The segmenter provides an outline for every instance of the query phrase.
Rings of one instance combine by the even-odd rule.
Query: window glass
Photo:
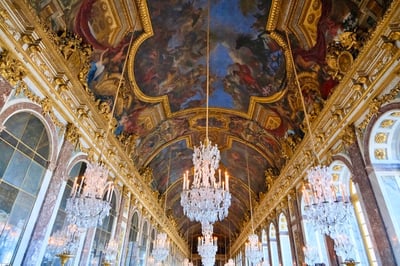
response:
[[[104,253],[105,248],[110,240],[111,240],[111,236],[113,224],[116,219],[116,197],[114,192],[110,203],[111,205],[110,214],[103,219],[102,225],[97,226],[95,235],[91,250],[90,265],[103,265]]]
[[[0,264],[12,265],[27,223],[36,200],[37,195],[41,186],[47,165],[49,150],[49,143],[46,131],[41,121],[33,115],[25,112],[21,112],[10,117],[4,125],[6,127],[0,133],[0,147],[1,151],[0,158],[0,246]],[[41,152],[37,151],[40,143]]]
[[[127,266],[131,266],[136,265],[137,254],[136,256],[136,254],[138,246],[137,244],[138,226],[138,214],[136,211],[133,215],[130,228],[128,244],[127,250],[126,261],[125,265]]]

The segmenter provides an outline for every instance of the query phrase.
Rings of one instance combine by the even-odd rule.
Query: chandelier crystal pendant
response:
[[[103,219],[108,216],[111,208],[110,203],[114,189],[113,185],[107,186],[108,170],[101,165],[88,163],[83,177],[76,177],[74,183],[71,193],[70,198],[68,198],[66,203],[67,221],[72,224],[76,224],[80,228],[88,228],[95,227],[102,224]]]
[[[167,257],[169,253],[169,241],[167,238],[167,234],[165,233],[158,233],[153,243],[153,247],[152,256],[154,257],[155,261],[160,262],[164,261]]]
[[[260,262],[263,256],[262,253],[262,248],[257,235],[255,234],[250,234],[248,238],[248,241],[245,245],[245,252],[246,256],[250,262],[256,265],[257,264]]]
[[[303,192],[304,201],[305,205],[304,210],[304,214],[314,227],[322,233],[330,236],[334,239],[350,226],[351,209],[352,207],[344,188],[344,185],[339,182],[335,183],[328,167],[324,166],[318,166],[308,170],[308,184],[304,187]]]

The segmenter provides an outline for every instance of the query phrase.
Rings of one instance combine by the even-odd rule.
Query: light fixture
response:
[[[169,241],[165,232],[158,232],[154,241],[153,246],[152,255],[156,262],[160,262],[164,261],[167,257],[169,253]],[[165,215],[167,215],[166,210],[167,197],[169,178],[170,174],[171,156],[171,151],[170,149],[169,153],[167,177],[165,193],[164,206],[164,211]]]
[[[110,265],[115,262],[117,257],[118,251],[118,243],[115,238],[114,240],[109,241],[105,248],[104,253],[104,264],[105,266]]]
[[[67,219],[69,223],[73,223],[82,228],[88,228],[95,227],[102,224],[103,219],[108,216],[111,208],[110,203],[114,189],[113,185],[108,185],[107,181],[109,172],[102,160],[103,152],[105,148],[105,143],[112,129],[113,118],[118,99],[119,94],[123,81],[124,74],[129,56],[127,55],[123,65],[119,81],[117,87],[115,97],[110,114],[104,138],[104,142],[100,150],[98,162],[94,163],[88,163],[83,177],[77,177],[75,180],[70,197],[67,200],[66,207]],[[129,52],[132,45],[134,35],[133,32],[130,40],[128,50]],[[107,195],[104,197],[105,192]]]
[[[344,230],[346,230],[350,225],[349,218],[351,214],[351,204],[343,186],[340,182],[335,183],[328,167],[322,166],[318,166],[308,170],[308,184],[306,184],[303,190],[304,204],[304,214],[308,221],[310,221],[314,228],[322,233],[330,236],[334,239]]]
[[[235,266],[235,264],[232,258],[231,257],[231,247],[229,247],[229,251],[230,255],[229,257],[230,257],[227,263],[224,264],[224,266]],[[230,221],[228,221],[229,223],[228,222],[229,232],[228,230],[229,234],[229,243],[230,241]],[[225,244],[225,248],[226,250],[226,246]],[[225,242],[226,244],[226,241]]]
[[[249,155],[247,149],[247,145],[246,148],[246,157],[247,179],[247,185],[249,189],[249,196],[250,212],[250,216],[251,228],[252,232],[249,236],[247,243],[245,245],[245,251],[246,257],[249,261],[255,265],[256,265],[261,261],[262,257],[262,253],[261,244],[259,240],[258,242],[258,235],[254,234],[253,213],[253,209],[251,201],[250,184],[250,180],[249,159]]]
[[[188,171],[183,175],[183,190],[181,194],[181,203],[185,215],[192,221],[196,221],[202,224],[208,224],[223,220],[228,214],[228,210],[231,203],[231,195],[229,191],[229,178],[226,172],[224,178],[221,177],[221,171],[219,170],[218,180],[215,176],[216,171],[219,167],[220,155],[217,145],[213,146],[208,136],[209,106],[209,53],[210,47],[209,42],[210,20],[210,3],[208,0],[207,47],[206,87],[206,137],[204,143],[200,142],[200,147],[194,147],[193,160],[194,168],[193,181],[190,183]]]
[[[74,257],[78,247],[79,241],[79,234],[78,227],[74,224],[69,224],[68,226],[64,226],[61,230],[55,232],[51,235],[49,239],[48,244],[49,253],[55,255],[60,259],[61,265],[65,265],[70,258]]]
[[[328,235],[334,240],[344,231],[349,229],[351,213],[351,203],[342,183],[338,181],[334,182],[333,177],[330,170],[327,166],[317,165],[307,171],[307,180],[308,182],[303,189],[303,196],[305,205],[304,210],[305,217],[310,221],[314,228],[324,234]],[[292,54],[288,33],[286,31],[286,38],[290,52],[293,69],[301,102],[312,147],[312,150],[317,160],[318,164],[320,164],[319,158],[315,150],[316,145],[314,140],[306,107]]]
[[[249,261],[255,265],[256,265],[261,261],[262,257],[262,246],[260,242],[259,243],[258,235],[254,233],[253,217],[252,210],[252,204],[250,186],[250,178],[249,167],[248,156],[247,145],[246,148],[246,161],[247,175],[248,187],[249,197],[250,217],[252,229],[252,233],[248,237],[248,241],[245,245],[245,253],[246,257]]]
[[[107,186],[108,170],[103,165],[88,163],[84,176],[76,177],[72,189],[71,194],[66,203],[67,221],[72,224],[76,224],[79,228],[86,228],[95,227],[102,224],[104,217],[108,216],[111,208],[110,202],[113,191],[113,186]],[[105,200],[103,196],[106,189],[107,189]]]
[[[198,252],[201,257],[201,259],[203,266],[214,266],[216,253],[218,248],[217,245],[217,237],[213,237],[212,235],[213,231],[213,226],[212,224],[208,224],[204,227],[202,227],[202,232],[203,236],[199,237],[198,240]]]

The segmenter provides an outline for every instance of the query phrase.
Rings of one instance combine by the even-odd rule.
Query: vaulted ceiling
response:
[[[214,234],[219,237],[220,250],[224,248],[224,244],[234,240],[250,217],[249,194],[255,203],[266,193],[292,155],[305,133],[304,110],[298,87],[294,81],[296,76],[302,88],[304,103],[311,120],[315,117],[348,69],[350,62],[356,58],[362,43],[388,7],[390,1],[311,0],[289,1],[267,0],[175,0],[171,1],[159,0],[146,1],[134,0],[54,0],[42,5],[31,3],[39,15],[54,31],[74,32],[93,47],[92,62],[87,78],[88,87],[102,107],[113,111],[118,123],[115,133],[131,159],[161,198],[166,199],[166,212],[175,222],[177,229],[183,237],[194,238],[201,234],[200,224],[187,220],[180,204],[183,173],[192,168],[193,148],[206,138],[206,66],[210,66],[209,139],[220,148],[221,156],[220,168],[229,172],[232,201],[228,217],[214,225]],[[211,12],[209,33],[210,57],[207,62],[207,11]],[[119,87],[120,74],[124,72],[124,83]],[[119,98],[115,101],[116,91]]]

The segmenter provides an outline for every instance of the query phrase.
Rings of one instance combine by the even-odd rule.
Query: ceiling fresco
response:
[[[211,142],[217,144],[221,152],[220,168],[229,172],[232,201],[228,217],[214,226],[215,232],[221,241],[236,236],[249,217],[249,192],[255,204],[268,190],[294,152],[304,135],[304,110],[295,79],[301,86],[306,110],[312,120],[322,108],[348,68],[342,62],[355,60],[368,33],[376,25],[390,1],[375,1],[380,5],[368,6],[366,1],[336,0],[295,1],[255,0],[210,0],[210,7],[207,0],[154,0],[150,1],[128,0],[66,0],[32,1],[31,5],[54,32],[73,32],[93,47],[91,64],[86,78],[88,87],[102,110],[112,111],[117,121],[115,134],[140,172],[150,171],[152,179],[149,183],[160,198],[167,198],[166,210],[183,236],[195,237],[201,233],[200,226],[187,221],[180,205],[183,173],[193,167],[192,160],[193,147],[205,140],[206,122],[207,63],[210,67],[209,78],[209,135]],[[209,35],[209,61],[207,61],[207,31]],[[299,76],[293,75],[295,67]],[[248,187],[248,176],[250,180],[250,191]],[[210,27],[208,31],[208,10]],[[249,167],[246,162],[248,155]]]

